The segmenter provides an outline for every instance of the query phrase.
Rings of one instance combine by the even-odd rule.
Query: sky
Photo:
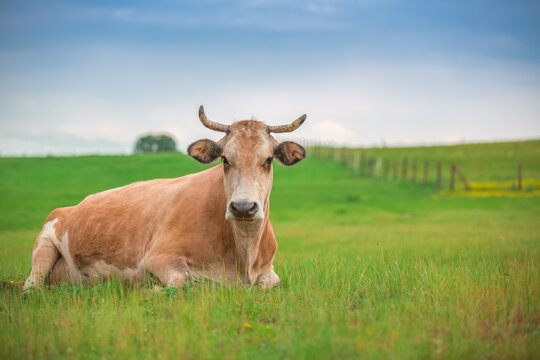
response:
[[[275,136],[279,139],[306,139],[347,146],[393,146],[514,140],[540,138],[540,3],[536,1],[391,1],[305,0],[72,1],[0,1],[0,156],[131,153],[137,136],[148,133],[171,133],[181,150],[200,138],[218,139],[222,136],[201,126],[197,115],[199,105],[204,105],[209,119],[224,123],[253,118],[273,125],[290,122],[306,112],[308,120],[294,133]]]

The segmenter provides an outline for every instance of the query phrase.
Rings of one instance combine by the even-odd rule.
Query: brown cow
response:
[[[204,171],[173,179],[159,179],[136,183],[88,196],[76,206],[56,209],[49,216],[35,242],[32,257],[32,270],[24,286],[24,291],[43,285],[47,281],[54,284],[63,281],[92,283],[113,277],[125,281],[140,281],[145,272],[153,274],[166,286],[182,286],[187,280],[208,279],[226,284],[234,283],[255,284],[263,288],[271,288],[279,285],[279,278],[273,270],[272,264],[277,245],[269,217],[269,199],[273,177],[272,158],[285,165],[293,165],[305,157],[305,149],[292,141],[278,143],[269,133],[293,131],[304,122],[306,114],[288,125],[268,126],[258,121],[240,121],[228,126],[208,120],[201,105],[199,112],[200,121],[210,129],[227,133],[219,142],[204,139],[191,144],[188,149],[189,155],[203,163],[209,163],[221,157],[223,163]]]

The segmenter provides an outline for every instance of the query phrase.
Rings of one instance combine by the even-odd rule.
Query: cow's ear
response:
[[[295,164],[305,158],[306,152],[304,148],[300,145],[294,142],[286,141],[279,144],[274,150],[274,154],[275,158],[277,158],[279,162],[285,165],[290,166]]]
[[[205,164],[210,163],[217,159],[222,153],[222,149],[220,145],[213,141],[208,139],[205,139],[194,142],[188,148],[188,154],[196,160],[200,162]]]

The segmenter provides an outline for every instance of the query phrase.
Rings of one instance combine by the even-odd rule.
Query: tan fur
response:
[[[32,270],[25,286],[25,290],[41,285],[49,274],[50,281],[92,282],[113,277],[128,281],[136,281],[142,278],[144,272],[152,272],[165,286],[181,286],[186,280],[206,278],[223,283],[255,284],[261,275],[260,286],[266,288],[279,285],[279,277],[274,273],[272,264],[277,245],[273,230],[269,220],[269,199],[272,183],[272,167],[264,165],[265,159],[272,156],[278,143],[269,135],[265,124],[255,121],[243,121],[230,125],[230,131],[217,145],[234,165],[226,168],[221,164],[201,172],[174,179],[159,179],[136,183],[89,196],[76,206],[57,209],[50,214],[41,233],[37,237],[32,258]],[[226,217],[228,203],[236,196],[260,202],[260,213],[251,221],[239,221]],[[205,146],[196,146],[197,151],[205,150]]]

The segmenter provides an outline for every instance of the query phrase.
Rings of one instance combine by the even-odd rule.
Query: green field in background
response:
[[[267,291],[246,287],[223,287],[208,283],[190,284],[179,291],[153,292],[150,286],[127,286],[113,282],[90,287],[65,285],[40,291],[23,300],[19,283],[29,274],[33,241],[49,212],[58,207],[76,204],[89,194],[141,180],[179,176],[207,168],[182,154],[156,154],[152,155],[25,158],[0,158],[0,327],[0,358],[151,358],[251,358],[272,359],[295,358],[538,358],[540,338],[539,262],[540,258],[540,196],[463,197],[439,192],[432,186],[373,178],[362,178],[342,164],[307,155],[307,159],[292,168],[275,165],[270,215],[279,245],[274,264],[283,284],[280,289]],[[458,164],[468,178],[480,181],[504,181],[514,174],[517,162],[523,164],[525,178],[540,180],[540,140],[531,142],[371,150],[374,155],[396,158],[406,156]]]

